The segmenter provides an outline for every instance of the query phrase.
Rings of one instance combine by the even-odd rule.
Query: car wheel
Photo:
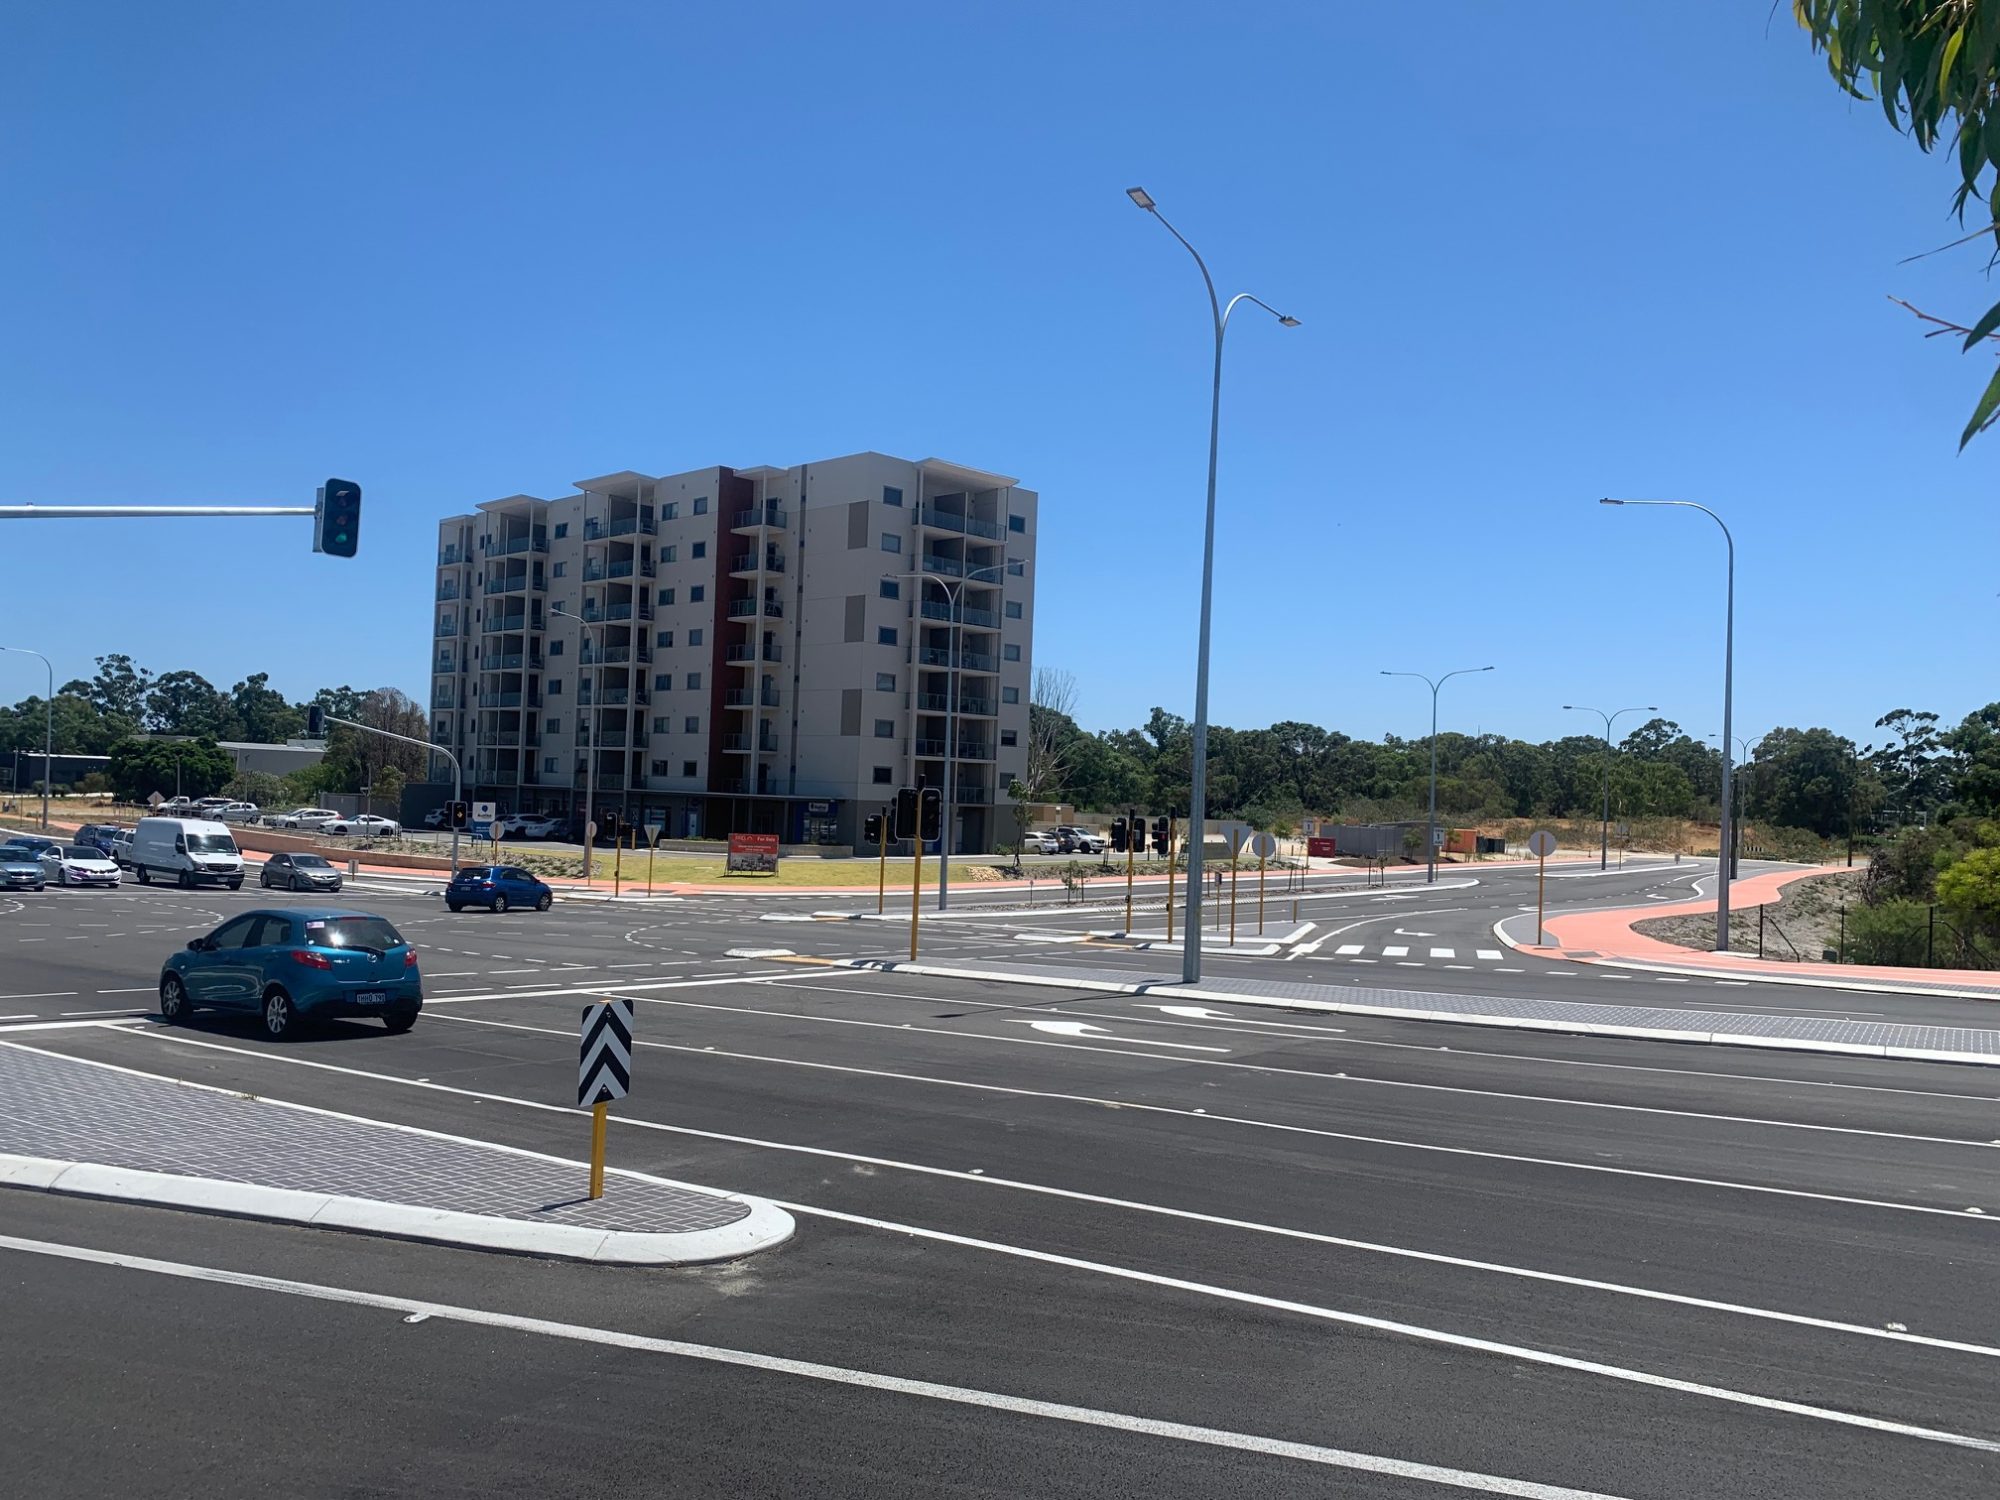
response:
[[[192,871],[187,870],[178,871],[177,885],[182,889],[192,889],[194,884]]]
[[[286,1040],[297,1033],[299,1023],[297,1012],[289,995],[280,988],[274,988],[265,996],[262,1013],[264,1029],[268,1038],[274,1041]]]
[[[509,902],[507,896],[503,893],[496,893],[490,907],[491,911],[497,914],[506,912],[509,908]]]
[[[457,902],[447,902],[448,909],[455,914],[463,911],[463,903]]]
[[[552,907],[552,893],[544,892],[538,898],[535,904],[535,909],[539,912],[546,912]]]
[[[151,884],[151,876],[149,868],[143,865],[138,865],[136,868],[138,880],[142,884]]]
[[[159,1010],[162,1020],[170,1024],[180,1024],[188,1019],[193,1009],[182,981],[178,975],[168,974],[161,979],[159,998]]]
[[[294,874],[291,878],[290,889],[297,891],[302,890],[306,888],[305,884],[301,877]]]
[[[385,1013],[384,1020],[386,1030],[392,1034],[406,1033],[414,1026],[419,1013],[417,1009],[412,1008]]]

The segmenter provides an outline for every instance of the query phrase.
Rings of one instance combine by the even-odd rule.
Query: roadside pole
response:
[[[1258,887],[1258,934],[1262,935],[1264,931],[1264,918],[1265,886],[1267,859],[1260,857]]]
[[[886,855],[888,816],[886,811],[878,820],[878,916],[885,912],[886,898]]]
[[[647,880],[647,894],[649,898],[653,895],[654,883],[654,870],[657,852],[657,844],[664,829],[664,824],[653,826],[650,839]]]
[[[1127,861],[1124,929],[1128,937],[1132,929],[1133,883],[1135,835],[1127,838]],[[1128,819],[1128,823],[1136,830],[1137,825],[1135,820]]]
[[[622,852],[625,840],[621,837],[614,837],[614,899],[620,895],[620,883],[622,879]]]
[[[455,804],[463,799],[462,767],[456,755],[444,748],[425,740],[420,740],[327,714],[326,722],[342,724],[354,729],[422,748],[447,759],[452,764],[454,786],[453,799]],[[459,827],[453,823],[450,859],[451,871],[455,876],[459,867]]]
[[[1238,880],[1243,842],[1240,834],[1232,838],[1231,847],[1230,897],[1229,906],[1229,943],[1233,947],[1236,941]]]
[[[609,1103],[627,1095],[630,1085],[632,1043],[633,1001],[607,998],[597,1005],[585,1007],[581,1013],[578,1106],[591,1108],[592,1118],[588,1197],[593,1200],[603,1198]]]
[[[923,841],[921,828],[915,830],[917,836],[913,841],[914,848],[910,938],[910,962],[915,963],[918,957],[920,901],[921,897]]]
[[[1168,826],[1166,855],[1168,860],[1168,878],[1166,912],[1166,941],[1170,946],[1173,941],[1175,894],[1175,819],[1170,815],[1168,819]]]
[[[1557,844],[1554,835],[1545,830],[1538,830],[1529,837],[1528,846],[1538,861],[1537,904],[1537,947],[1544,946],[1545,874],[1547,856],[1555,851]]]

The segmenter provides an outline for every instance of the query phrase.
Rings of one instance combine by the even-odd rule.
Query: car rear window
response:
[[[398,931],[384,918],[362,915],[310,920],[305,922],[306,941],[315,946],[342,948],[384,950],[401,945],[405,941]]]
[[[462,867],[457,878],[474,880],[487,879],[493,873],[491,867],[477,866]]]

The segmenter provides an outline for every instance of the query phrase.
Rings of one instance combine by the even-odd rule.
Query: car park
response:
[[[330,835],[368,837],[395,837],[401,834],[401,825],[395,820],[371,814],[338,817],[323,824],[320,831]]]
[[[16,846],[0,846],[0,889],[26,889],[39,891],[44,888],[47,877],[40,860],[34,855]]]
[[[91,846],[108,855],[112,852],[118,834],[124,831],[116,825],[102,824],[85,824],[78,829],[73,840],[74,844]]]
[[[210,820],[150,817],[139,820],[129,857],[141,884],[151,884],[155,875],[171,879],[184,889],[203,882],[226,884],[232,890],[240,888],[244,877],[241,855],[227,826]]]
[[[119,866],[94,845],[72,844],[45,851],[38,858],[46,878],[61,886],[105,886],[115,888],[122,882]]]
[[[259,885],[263,888],[277,887],[299,891],[339,891],[343,885],[340,870],[320,855],[300,852],[273,854],[266,859],[259,876]]]
[[[484,906],[496,914],[517,906],[530,906],[539,911],[547,911],[553,903],[553,890],[529,871],[517,866],[481,865],[461,868],[446,887],[444,900],[451,911],[457,912],[469,905]]]
[[[312,1022],[334,1017],[380,1017],[391,1032],[406,1032],[417,1020],[422,1004],[420,968],[416,952],[390,922],[379,915],[337,908],[258,909],[236,916],[167,957],[159,981],[159,1008],[163,1021],[184,1024],[196,1010],[213,1008],[258,1014],[269,1039],[286,1041]]]

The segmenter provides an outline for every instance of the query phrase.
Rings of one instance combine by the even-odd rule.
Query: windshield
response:
[[[359,915],[308,921],[305,925],[307,941],[314,946],[380,951],[401,945],[404,941],[400,934],[387,920],[376,916]]]
[[[103,858],[101,851],[94,847],[78,845],[64,848],[63,853],[65,858],[80,860],[99,860]]]
[[[189,852],[198,852],[236,854],[238,850],[229,834],[190,834],[185,838]]]
[[[319,856],[310,854],[298,854],[293,856],[291,861],[294,867],[301,868],[329,868],[327,860]]]
[[[36,863],[36,856],[32,850],[17,846],[0,846],[0,863]]]

